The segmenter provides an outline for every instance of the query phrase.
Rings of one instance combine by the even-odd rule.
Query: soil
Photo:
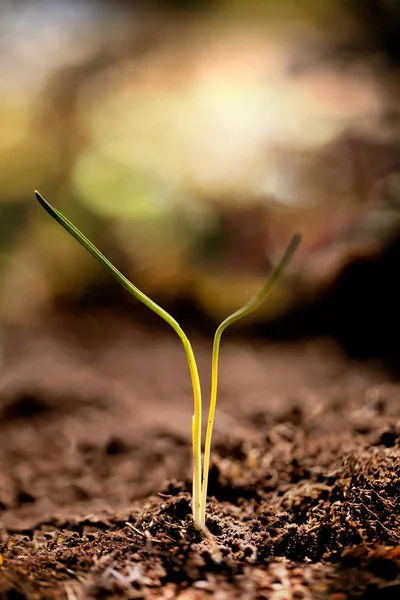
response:
[[[190,378],[180,342],[166,326],[155,329],[101,309],[52,319],[33,331],[9,330],[2,333],[0,408],[0,502],[1,534],[0,598],[5,600],[164,599],[196,600],[200,599],[343,600],[392,600],[400,598],[400,424],[399,385],[378,362],[349,360],[333,341],[326,339],[283,344],[227,336],[221,347],[220,391],[212,458],[207,523],[223,557],[193,528],[190,504],[190,424],[192,409]],[[210,340],[195,333],[193,340],[206,396],[209,388]]]

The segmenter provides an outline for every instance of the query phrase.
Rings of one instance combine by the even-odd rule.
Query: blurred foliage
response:
[[[190,3],[170,1],[148,3],[33,0],[29,2],[4,2],[0,8],[0,206],[1,226],[0,303],[2,319],[16,322],[38,317],[60,296],[82,293],[85,287],[108,276],[40,212],[31,192],[36,187],[100,246],[140,287],[160,300],[187,297],[218,319],[236,308],[261,286],[266,273],[295,230],[305,235],[303,245],[285,280],[263,311],[273,315],[283,311],[300,297],[319,293],[353,252],[375,252],[385,240],[399,230],[398,86],[393,53],[385,54],[385,31],[392,37],[394,23],[379,11],[379,0],[363,3],[308,0],[304,2],[210,1]],[[369,15],[378,14],[376,32]]]

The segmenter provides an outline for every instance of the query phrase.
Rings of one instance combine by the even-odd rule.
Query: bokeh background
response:
[[[108,274],[41,210],[32,193],[36,188],[75,223],[129,277],[149,295],[198,327],[214,325],[255,293],[295,232],[303,235],[302,247],[270,300],[253,316],[253,330],[275,337],[331,334],[339,338],[351,353],[397,355],[398,336],[400,197],[399,112],[400,4],[386,0],[199,0],[195,1],[3,0],[0,5],[0,317],[4,326],[31,327],[62,307],[77,305],[135,306]]]

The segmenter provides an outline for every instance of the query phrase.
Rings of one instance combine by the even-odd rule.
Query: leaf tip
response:
[[[41,204],[45,203],[45,201],[43,197],[39,192],[40,191],[34,190],[34,195],[35,193],[36,198]]]

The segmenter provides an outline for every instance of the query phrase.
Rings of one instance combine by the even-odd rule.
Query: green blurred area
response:
[[[337,2],[172,2],[145,3],[36,0],[31,2],[3,3],[0,12],[0,250],[0,316],[3,321],[28,321],[48,312],[59,297],[83,295],[85,289],[109,277],[39,209],[32,194],[36,188],[94,241],[137,285],[160,301],[187,298],[218,321],[257,291],[294,231],[304,235],[303,247],[275,295],[255,318],[280,314],[302,297],[318,294],[353,252],[373,252],[399,228],[398,92],[395,73],[388,66],[383,49],[368,46],[366,30],[356,12]],[[357,49],[343,58],[343,47]]]

